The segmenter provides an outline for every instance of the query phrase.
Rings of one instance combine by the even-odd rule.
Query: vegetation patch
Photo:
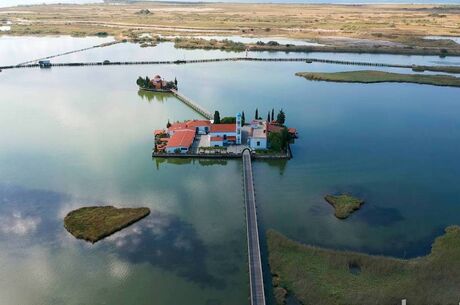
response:
[[[300,72],[295,75],[303,77],[309,80],[337,82],[360,83],[379,83],[386,82],[409,83],[423,84],[441,86],[445,86],[460,87],[460,78],[448,75],[431,75],[409,74],[403,74],[369,70],[365,70],[361,71],[334,72],[330,73],[318,73]]]
[[[340,219],[345,219],[355,211],[359,209],[364,202],[363,200],[356,198],[346,194],[336,196],[330,195],[325,196],[325,200],[333,206],[335,210],[335,216]]]
[[[412,68],[413,71],[418,72],[431,71],[438,72],[442,72],[456,74],[460,73],[460,67],[456,66],[422,66],[414,65]]]
[[[0,8],[2,15],[13,23],[8,35],[73,35],[78,36],[95,35],[99,32],[106,32],[117,39],[135,41],[143,32],[148,31],[166,37],[197,34],[197,36],[208,35],[218,36],[249,35],[253,37],[271,37],[272,41],[243,44],[236,42],[185,40],[176,43],[177,47],[217,49],[243,51],[249,47],[251,51],[324,52],[337,52],[435,55],[442,56],[460,55],[460,46],[450,39],[425,39],[426,36],[459,36],[460,15],[456,6],[403,4],[350,6],[325,4],[268,4],[259,5],[236,3],[211,3],[155,2],[154,10],[148,1],[117,1],[105,0],[104,3],[90,4],[61,4],[32,5],[20,10],[16,7]],[[285,37],[316,42],[322,45],[291,45],[277,42],[275,37]],[[117,6],[110,3],[117,2]]]
[[[92,207],[85,207],[72,211],[65,216],[64,221],[64,226],[74,237],[94,243],[130,225],[136,222],[150,214],[150,209],[145,207],[137,208],[116,208],[112,206],[96,206]]]
[[[209,40],[201,38],[176,38],[174,42],[176,48],[192,49],[219,49],[225,51],[244,51],[246,48],[246,44],[239,42],[235,42],[231,40],[225,39],[221,40],[211,39]]]
[[[426,256],[407,260],[349,252],[329,250],[301,244],[291,240],[277,232],[271,230],[267,232],[267,238],[271,271],[274,275],[273,279],[277,301],[280,305],[285,303],[286,290],[304,304],[327,305],[341,305],[345,304],[362,305],[389,305],[400,304],[402,299],[407,299],[408,304],[426,305],[441,304],[458,304],[459,300],[460,274],[460,226],[451,226],[446,229],[444,235],[437,238],[433,244],[431,253]]]

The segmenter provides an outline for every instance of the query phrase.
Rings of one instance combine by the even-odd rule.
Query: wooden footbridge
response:
[[[112,62],[107,60],[100,62],[79,62],[57,63],[51,63],[49,67],[68,67],[91,66],[102,66],[125,65],[156,65],[189,64],[204,63],[227,62],[297,62],[335,64],[346,65],[371,66],[379,67],[402,68],[413,68],[413,65],[405,65],[395,64],[379,63],[352,61],[335,60],[312,58],[305,57],[299,58],[270,58],[233,57],[229,58],[204,59],[190,60],[182,60],[160,61],[122,61]],[[41,66],[37,63],[23,64],[6,66],[0,66],[0,70],[12,69],[37,68]]]
[[[249,273],[250,281],[250,293],[251,305],[265,305],[266,303],[264,289],[263,272],[262,267],[260,247],[258,226],[256,204],[252,171],[251,156],[249,150],[245,150],[243,154],[243,180],[244,200],[246,211],[247,232],[248,252]]]
[[[180,93],[176,90],[172,89],[171,91],[173,95],[185,104],[201,115],[207,119],[211,120],[213,117],[210,112],[206,110],[189,98]]]
[[[58,57],[75,53],[77,53],[93,49],[98,48],[106,47],[121,43],[120,41],[111,41],[113,42],[108,42],[96,45],[89,47],[79,49],[65,52],[52,55],[32,60],[18,64],[17,66],[21,66],[33,64],[38,62],[42,60],[47,60]]]

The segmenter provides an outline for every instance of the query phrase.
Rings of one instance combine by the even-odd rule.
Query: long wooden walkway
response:
[[[121,43],[120,41],[111,41],[113,42],[108,42],[93,46],[65,52],[52,55],[45,57],[35,59],[25,62],[17,64],[17,66],[20,66],[32,64],[36,63],[41,60],[46,60],[62,56],[85,51],[97,48],[100,48],[110,46]]]
[[[171,91],[173,95],[183,102],[185,104],[201,115],[207,119],[211,120],[213,117],[210,112],[209,112],[200,106],[195,102],[189,98],[180,93],[176,90],[172,89]]]
[[[398,68],[413,68],[413,65],[406,65],[368,62],[351,61],[335,60],[312,58],[305,57],[301,58],[262,58],[240,57],[234,57],[230,58],[203,59],[191,60],[182,60],[160,61],[123,61],[111,62],[107,61],[99,62],[80,62],[58,63],[51,63],[50,67],[67,67],[90,66],[128,65],[160,65],[183,64],[208,63],[229,61],[230,62],[244,61],[263,62],[301,62],[312,63],[314,62],[330,64],[352,65],[365,66],[387,67]],[[35,68],[39,67],[39,64],[20,64],[22,65],[0,66],[0,69]]]
[[[243,154],[243,173],[244,195],[244,199],[246,210],[247,234],[249,271],[250,283],[250,291],[251,305],[266,305],[261,258],[258,227],[256,205],[252,172],[251,155],[247,149]]]

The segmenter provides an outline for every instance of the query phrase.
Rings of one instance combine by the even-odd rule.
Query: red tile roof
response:
[[[155,136],[158,135],[165,133],[165,130],[155,130],[154,133]]]
[[[236,132],[236,124],[234,123],[230,123],[232,124],[212,124],[211,127],[211,133],[228,132]]]
[[[273,124],[268,124],[267,127],[268,132],[281,132],[284,128],[285,127]]]
[[[236,141],[236,136],[227,136],[227,140],[230,141]]]
[[[191,130],[177,130],[171,137],[168,142],[167,147],[184,147],[189,148],[192,144],[195,137],[195,131]]]
[[[186,127],[193,128],[204,126],[210,126],[211,124],[212,123],[208,120],[191,120],[186,122]]]
[[[187,129],[186,123],[184,122],[179,122],[175,123],[171,124],[171,125],[168,129],[168,131],[174,131],[178,130]]]
[[[211,137],[210,140],[213,141],[223,141],[223,137],[215,136],[216,137]]]

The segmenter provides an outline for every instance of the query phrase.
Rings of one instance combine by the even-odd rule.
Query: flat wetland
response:
[[[9,305],[56,304],[151,304],[152,300],[160,304],[246,304],[249,295],[246,234],[241,188],[241,162],[237,160],[152,159],[153,130],[164,128],[164,123],[200,117],[169,94],[141,94],[133,81],[139,76],[160,74],[167,79],[178,78],[180,91],[211,111],[219,110],[222,116],[230,116],[244,110],[248,119],[257,107],[262,115],[274,108],[284,108],[287,124],[298,129],[299,137],[292,147],[294,159],[275,161],[254,160],[254,177],[262,232],[268,231],[269,251],[273,242],[271,230],[281,233],[273,252],[279,260],[286,254],[286,265],[272,264],[281,284],[293,293],[297,279],[287,277],[281,266],[292,267],[290,258],[314,257],[316,271],[335,269],[329,273],[356,286],[371,283],[362,290],[344,291],[344,282],[323,278],[326,286],[337,291],[337,298],[357,297],[362,303],[379,283],[388,284],[389,289],[399,283],[391,296],[399,299],[401,288],[415,289],[406,295],[418,301],[414,277],[422,283],[420,289],[431,293],[426,299],[450,300],[453,290],[441,296],[433,288],[449,287],[448,279],[458,287],[457,252],[444,245],[457,245],[458,231],[454,226],[443,236],[445,228],[459,223],[458,182],[460,175],[460,134],[458,88],[394,83],[361,84],[357,83],[312,82],[296,76],[296,72],[331,73],[358,70],[356,66],[298,62],[223,62],[204,64],[83,67],[5,70],[1,72],[0,139],[4,144],[0,152],[0,248],[0,268],[5,280],[0,280],[1,300]],[[149,216],[93,244],[78,241],[64,229],[62,221],[69,212],[87,206],[89,201],[98,207],[120,202],[128,208],[145,207],[152,211]],[[130,42],[57,57],[52,62],[120,60],[163,60],[240,57],[245,53],[218,50],[176,49],[172,40],[147,49]],[[28,37],[2,36],[0,40],[0,64],[15,64],[39,57],[107,42],[114,38]],[[421,66],[443,65],[460,66],[456,57],[317,53],[310,53],[318,58],[407,64]],[[324,199],[324,194],[349,194],[368,202],[346,220],[337,219]],[[253,56],[267,58],[300,56],[290,52],[251,52]],[[326,295],[320,288],[314,296],[297,289],[297,298],[312,298]],[[299,243],[332,250],[317,250],[318,256],[314,256]],[[407,74],[409,69],[383,68],[378,71]],[[428,270],[442,279],[438,283],[428,276]],[[446,271],[441,261],[453,261]],[[374,258],[375,254],[393,258]]]
[[[460,226],[453,226],[447,228],[444,234],[435,240],[430,253],[426,256],[407,260],[384,257],[374,256],[350,252],[341,252],[303,245],[295,242],[274,231],[268,231],[267,236],[271,272],[275,274],[276,289],[283,289],[294,294],[296,298],[304,304],[328,305],[337,304],[376,305],[385,305],[396,304],[405,298],[410,303],[422,305],[443,304],[455,304],[458,300],[458,288],[460,284]],[[280,297],[278,305],[284,304]]]
[[[446,75],[413,74],[406,74],[385,72],[381,71],[365,70],[361,70],[359,71],[352,71],[340,72],[324,73],[312,72],[314,73],[304,72],[295,73],[298,76],[303,77],[309,80],[320,81],[354,83],[364,83],[362,84],[375,83],[391,82],[402,83],[410,83],[430,85],[460,87],[460,78],[454,76]]]
[[[97,35],[101,36],[110,35],[120,39],[138,40],[142,35],[183,36],[218,35],[224,36],[241,35],[252,37],[285,37],[315,42],[319,45],[289,47],[248,44],[252,49],[257,50],[355,52],[410,54],[451,54],[460,55],[460,45],[450,39],[425,39],[425,37],[459,36],[460,8],[455,5],[421,5],[387,4],[351,5],[316,4],[273,4],[187,3],[157,3],[63,5],[44,5],[0,8],[0,16],[11,23],[11,30],[3,34],[22,35],[65,35],[80,36]],[[192,47],[193,43],[182,42],[183,47]]]

